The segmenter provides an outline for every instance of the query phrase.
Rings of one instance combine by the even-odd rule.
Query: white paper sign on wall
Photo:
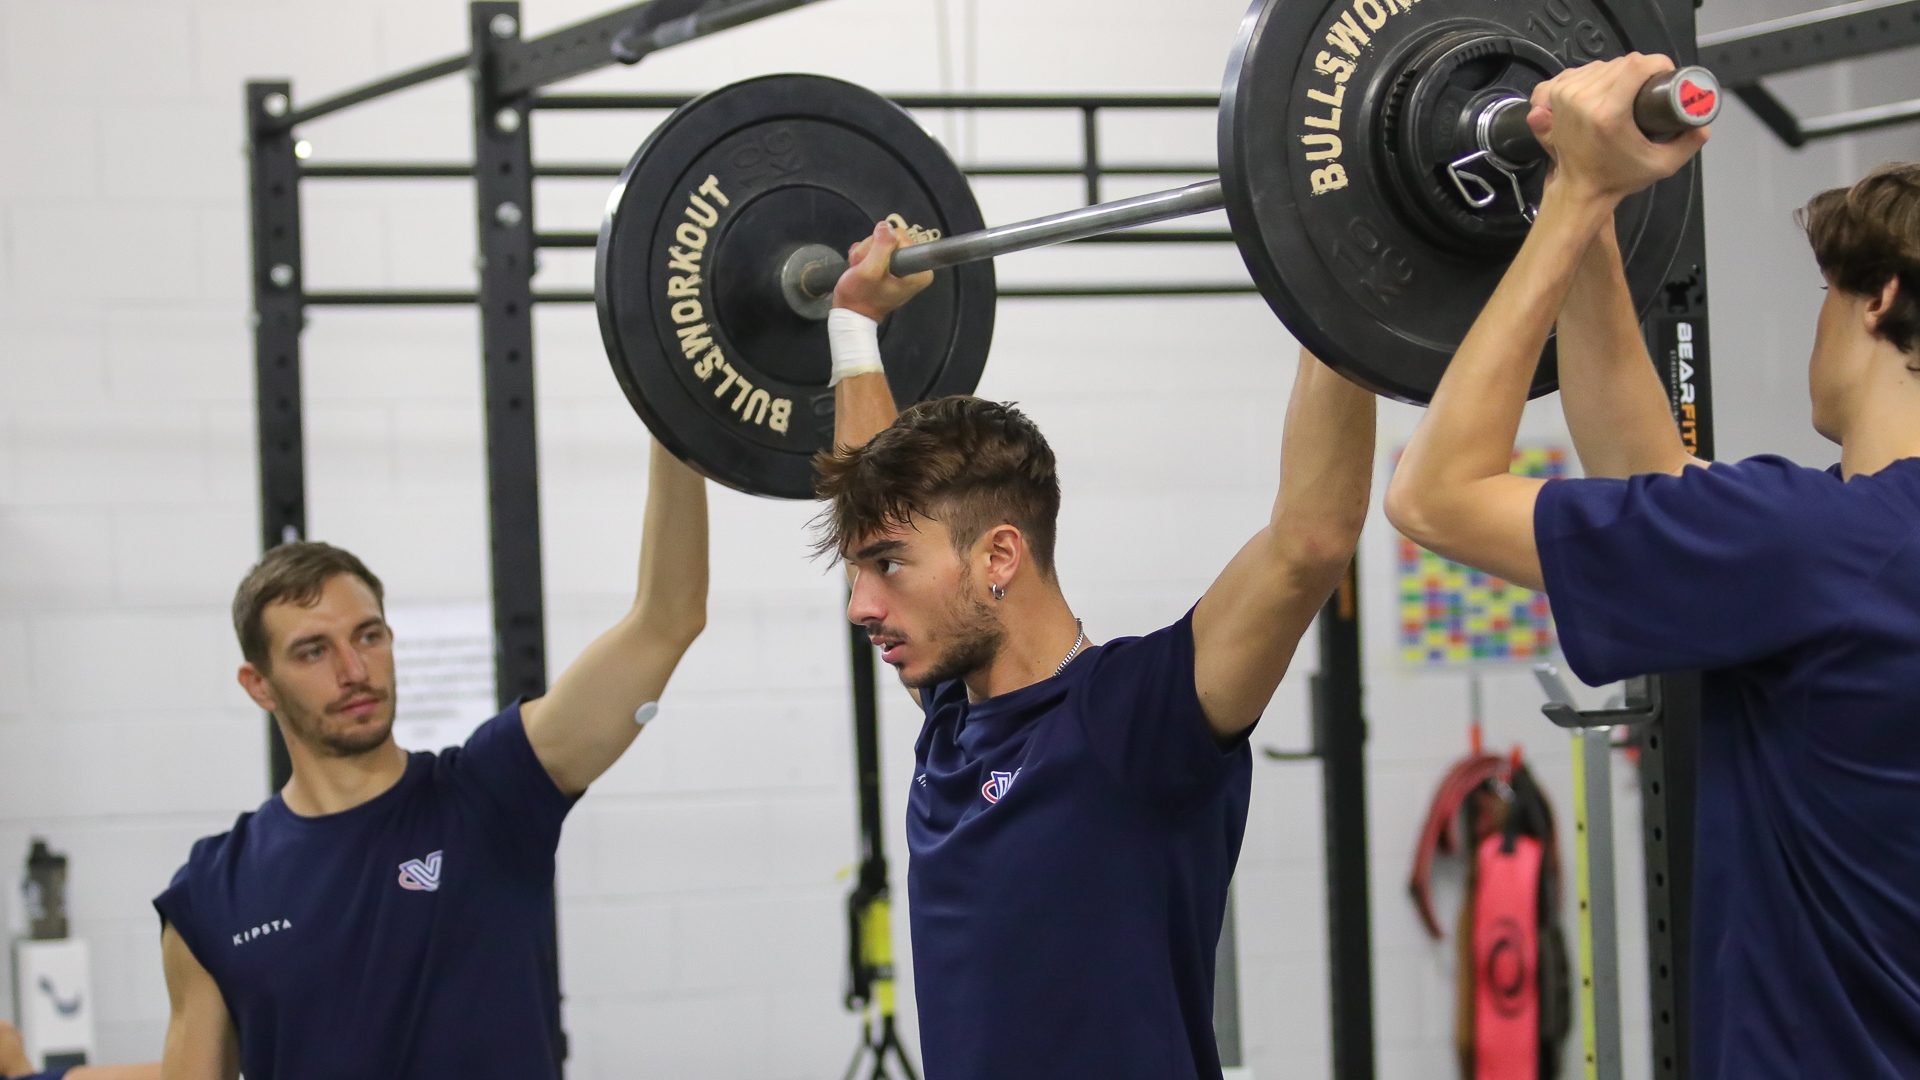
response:
[[[407,750],[438,750],[463,743],[474,730],[497,712],[492,615],[486,602],[393,607],[386,614],[394,633],[397,702],[395,740]]]

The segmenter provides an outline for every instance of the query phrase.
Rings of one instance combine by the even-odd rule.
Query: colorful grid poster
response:
[[[1402,537],[1396,538],[1400,627],[1399,650],[1404,664],[1421,668],[1443,669],[1482,664],[1531,661],[1554,654],[1557,644],[1546,596],[1445,559]],[[1563,446],[1523,445],[1514,450],[1513,473],[1547,480],[1567,475],[1567,451]]]

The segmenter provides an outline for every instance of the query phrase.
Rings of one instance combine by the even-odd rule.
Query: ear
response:
[[[249,661],[240,667],[237,674],[237,680],[248,695],[263,711],[273,713],[277,711],[277,700],[264,673]]]
[[[976,545],[976,553],[985,563],[985,583],[1006,588],[1024,563],[1025,550],[1024,539],[1017,526],[1006,522],[989,529]]]
[[[1899,295],[1900,284],[1898,276],[1890,276],[1877,295],[1868,297],[1864,312],[1865,326],[1869,333],[1877,334],[1881,325],[1892,310]]]

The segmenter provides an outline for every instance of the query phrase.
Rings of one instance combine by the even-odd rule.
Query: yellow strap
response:
[[[873,998],[882,1016],[890,1017],[895,1014],[896,995],[893,977],[890,901],[881,896],[870,903],[862,920],[862,949],[864,961],[873,973]]]
[[[890,914],[890,900],[879,897],[870,903],[862,921],[863,938],[862,947],[863,956],[869,967],[891,969],[892,946]]]
[[[1575,817],[1575,852],[1579,934],[1579,1000],[1584,1059],[1584,1074],[1587,1080],[1597,1080],[1597,1033],[1595,992],[1592,978],[1593,962],[1593,917],[1590,893],[1588,802],[1585,767],[1586,751],[1582,733],[1576,730],[1572,735],[1572,774]]]

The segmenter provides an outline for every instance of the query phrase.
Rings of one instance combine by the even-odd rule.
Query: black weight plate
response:
[[[1402,146],[1392,145],[1394,88],[1417,76],[1416,63],[1446,36],[1481,34],[1525,40],[1545,48],[1563,67],[1634,51],[1666,53],[1687,62],[1652,0],[1255,0],[1247,13],[1223,89],[1219,141],[1228,214],[1254,281],[1291,332],[1335,368],[1374,391],[1415,404],[1430,401],[1445,367],[1504,272],[1521,236],[1502,244],[1483,235],[1443,244],[1432,233],[1435,216],[1410,202]],[[1638,310],[1646,311],[1667,278],[1692,206],[1693,165],[1623,205],[1617,217],[1630,287]],[[1531,387],[1535,397],[1557,385],[1551,340]],[[1344,170],[1344,186],[1322,172],[1323,193],[1315,194],[1315,173],[1337,165]],[[1471,85],[1447,90],[1471,99]],[[1526,67],[1506,64],[1506,78]]]
[[[617,378],[647,427],[674,454],[719,483],[754,494],[799,499],[812,497],[812,455],[832,439],[833,395],[827,384],[830,365],[825,325],[794,313],[780,294],[779,268],[794,248],[817,242],[843,252],[889,214],[948,235],[984,228],[964,172],[908,114],[877,94],[846,82],[816,76],[775,75],[726,86],[681,107],[650,136],[623,172],[600,231],[596,267],[596,297],[603,336]],[[996,294],[990,261],[939,271],[932,286],[884,323],[880,338],[894,399],[904,404],[975,388],[990,346]]]

